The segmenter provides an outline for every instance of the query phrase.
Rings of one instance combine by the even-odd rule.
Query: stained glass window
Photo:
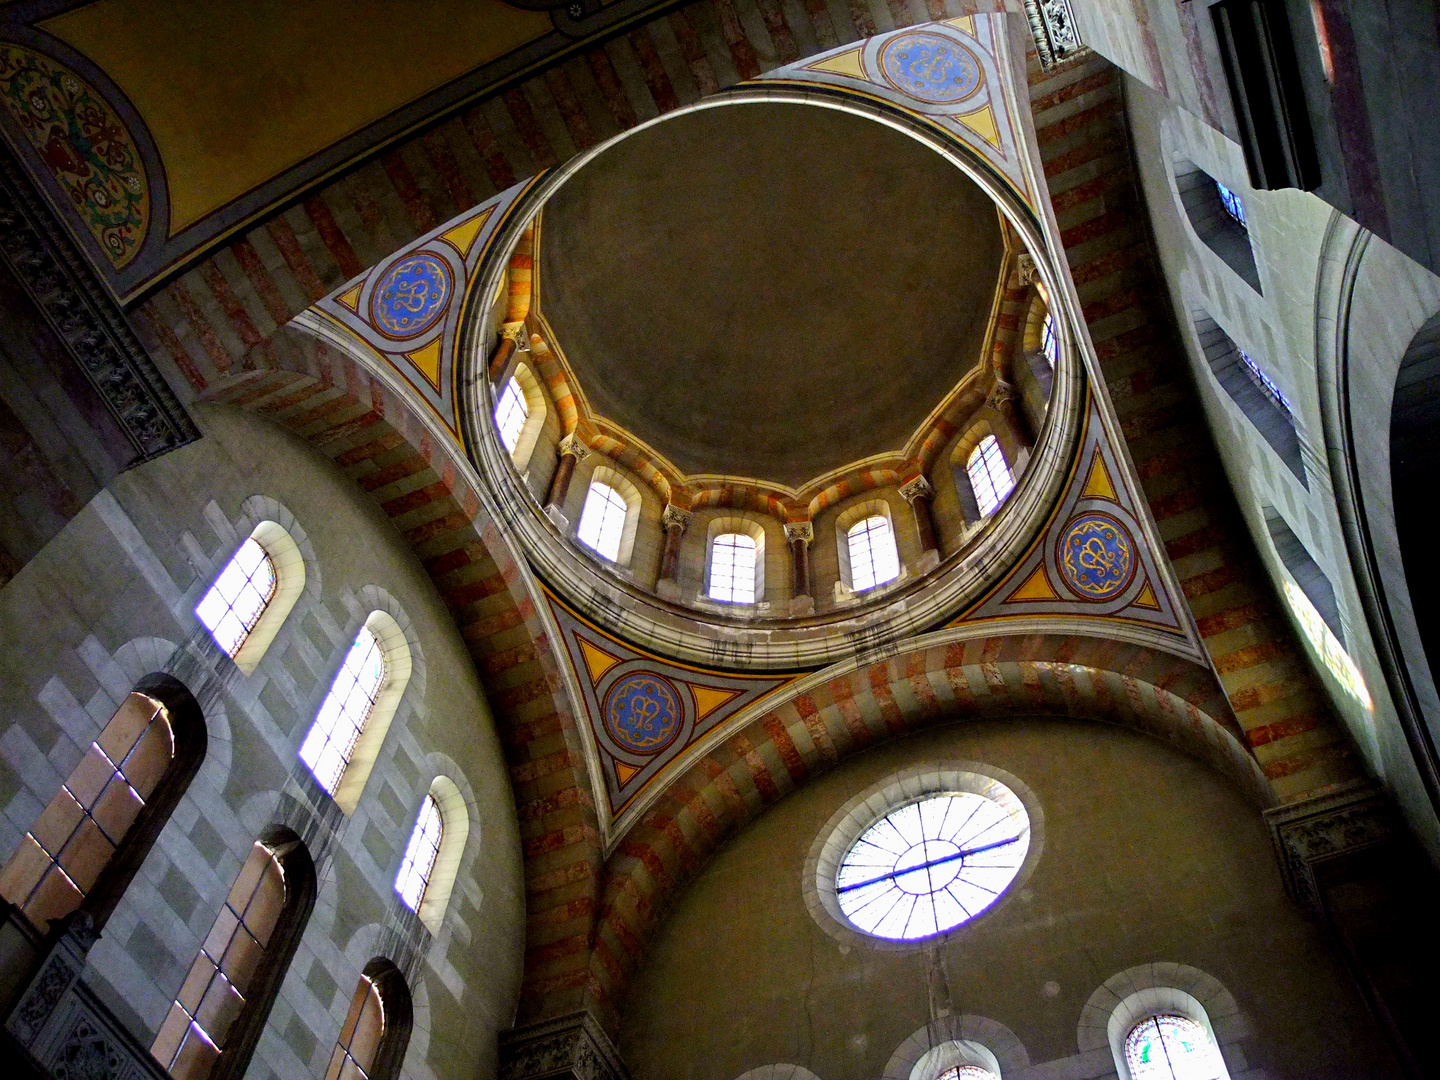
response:
[[[369,1077],[386,1028],[385,1008],[379,986],[367,976],[362,974],[324,1080],[365,1080]]]
[[[1058,358],[1058,342],[1053,317],[1048,311],[1043,321],[1041,329],[1041,349],[1053,368]]]
[[[528,406],[523,392],[513,376],[507,383],[500,396],[495,413],[495,417],[500,438],[507,451],[513,452],[528,415]]]
[[[252,537],[246,539],[206,593],[195,610],[196,615],[218,643],[232,658],[236,656],[276,592],[278,579],[273,562],[260,543]]]
[[[175,1080],[200,1080],[209,1075],[262,970],[266,952],[285,907],[287,895],[284,872],[272,851],[257,841],[235,881],[227,899],[204,942],[150,1051]]]
[[[1229,216],[1241,226],[1246,226],[1247,224],[1243,203],[1235,193],[1219,182],[1215,181],[1216,188],[1223,207]]]
[[[1288,415],[1293,416],[1293,409],[1289,401],[1274,382],[1263,370],[1254,359],[1242,350],[1236,349],[1252,382],[1274,404]]]
[[[981,516],[990,516],[1014,488],[1014,480],[997,440],[993,435],[986,435],[974,449],[967,460],[967,471]]]
[[[1029,845],[1029,822],[1017,799],[1009,809],[993,799],[972,793],[943,793],[925,797],[894,810],[869,827],[843,857],[835,882],[840,911],[860,930],[890,940],[917,940],[950,930],[981,913],[997,899],[1019,871]]]
[[[1219,1054],[1204,1028],[1197,1022],[1186,1017],[1174,1015],[1161,1015],[1148,1018],[1135,1026],[1127,1036],[1124,1049],[1126,1062],[1133,1080],[1225,1080],[1227,1073]]]
[[[582,512],[578,533],[579,540],[610,561],[618,561],[626,521],[627,509],[625,500],[615,489],[596,480],[590,486]]]
[[[712,599],[740,603],[753,603],[755,599],[755,578],[757,547],[755,540],[749,536],[741,534],[722,534],[712,543],[709,594]]]
[[[851,574],[851,586],[857,593],[897,578],[900,570],[897,549],[888,518],[877,514],[851,526],[847,533],[847,540]]]
[[[977,1066],[967,1064],[954,1067],[940,1075],[936,1080],[996,1080],[996,1076],[988,1070]]]
[[[406,848],[394,887],[407,907],[418,912],[437,857],[443,832],[443,822],[438,804],[434,796],[427,794]]]
[[[387,677],[387,662],[379,641],[368,627],[362,626],[330,688],[298,754],[329,794],[334,795]]]
[[[0,873],[0,893],[23,910],[33,923],[44,930],[48,922],[76,910],[97,881],[169,766],[174,752],[173,734],[164,708],[156,700],[139,693],[131,693],[69,776]]]

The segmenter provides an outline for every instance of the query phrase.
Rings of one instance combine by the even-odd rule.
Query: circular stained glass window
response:
[[[987,1070],[973,1065],[959,1065],[943,1073],[937,1080],[996,1080],[994,1074]]]
[[[1029,820],[1019,799],[997,783],[1005,802],[969,791],[932,794],[891,811],[863,832],[841,860],[836,879],[836,898],[844,915],[856,928],[878,937],[898,941],[918,940],[948,931],[975,917],[995,902],[1019,872],[1030,844]]]
[[[1125,1058],[1133,1080],[1224,1080],[1227,1074],[1216,1049],[1204,1027],[1187,1017],[1172,1015],[1159,1015],[1146,1019],[1132,1029],[1125,1042]]]

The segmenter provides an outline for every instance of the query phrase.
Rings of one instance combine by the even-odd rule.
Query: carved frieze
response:
[[[1397,836],[1395,816],[1389,797],[1378,787],[1362,782],[1316,797],[1266,811],[1265,816],[1287,890],[1292,897],[1317,914],[1321,913],[1321,897],[1316,873],[1323,864],[1376,846]]]
[[[629,1080],[629,1075],[610,1039],[588,1011],[583,1010],[504,1033],[500,1036],[498,1080]]]

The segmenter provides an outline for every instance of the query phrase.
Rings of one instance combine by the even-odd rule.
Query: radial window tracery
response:
[[[501,394],[495,410],[495,418],[500,438],[507,451],[514,452],[521,432],[529,414],[528,404],[516,378],[512,376],[506,384]]]
[[[1219,1054],[1204,1027],[1190,1018],[1176,1015],[1160,1015],[1148,1018],[1135,1026],[1126,1038],[1124,1053],[1133,1080],[1225,1080],[1227,1073]]]
[[[394,886],[404,903],[414,911],[419,911],[439,852],[444,828],[439,804],[433,795],[427,794],[406,848]]]
[[[334,795],[368,719],[387,680],[387,661],[378,639],[368,626],[362,626],[330,688],[298,754],[329,794]]]
[[[755,599],[755,578],[757,558],[757,544],[749,535],[731,533],[718,536],[712,544],[710,571],[709,596],[716,600],[739,603],[753,603]]]
[[[988,516],[994,512],[1014,488],[1014,479],[997,440],[993,435],[986,435],[969,455],[966,468],[981,516]]]
[[[624,498],[613,487],[595,480],[590,486],[582,512],[577,535],[580,541],[610,561],[618,561],[627,515],[627,506]]]
[[[895,540],[888,519],[882,515],[874,515],[850,527],[847,533],[847,539],[851,576],[851,586],[856,593],[897,578],[900,570]]]
[[[221,572],[194,610],[198,618],[228,655],[234,658],[276,594],[278,579],[273,561],[259,542],[252,537],[245,540]]]
[[[1029,847],[1029,821],[1017,800],[1010,810],[993,799],[969,792],[934,794],[893,810],[862,833],[843,858],[835,882],[840,911],[860,930],[890,940],[917,940],[950,930],[979,914],[997,899],[1019,871]]]

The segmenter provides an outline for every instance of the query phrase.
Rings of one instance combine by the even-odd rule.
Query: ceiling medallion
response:
[[[1058,562],[1066,585],[1079,597],[1097,601],[1109,600],[1124,591],[1132,581],[1136,568],[1135,545],[1130,533],[1120,521],[1105,513],[1090,511],[1076,516],[1065,528],[1058,546]]]
[[[445,261],[430,253],[421,252],[403,258],[389,268],[375,287],[371,300],[372,321],[381,332],[392,338],[402,339],[416,336],[431,328],[444,312],[452,287],[452,273]]]
[[[674,686],[665,678],[647,673],[635,673],[619,679],[606,694],[601,710],[606,731],[620,748],[636,754],[649,755],[662,751],[673,741],[681,726],[682,712],[679,694]]]
[[[899,90],[919,100],[936,105],[951,105],[971,97],[980,87],[984,77],[979,61],[967,48],[950,38],[933,32],[918,31],[896,36],[884,45],[880,57],[881,69],[886,79]]]

